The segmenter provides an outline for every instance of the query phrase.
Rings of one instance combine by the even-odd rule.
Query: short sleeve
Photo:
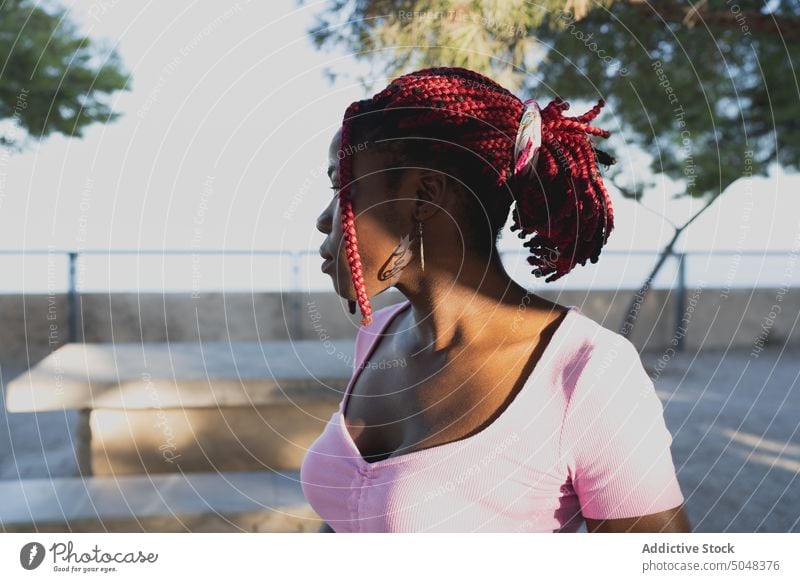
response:
[[[672,436],[665,424],[662,404],[633,344],[621,335],[615,334],[615,338],[591,357],[576,383],[567,405],[562,428],[560,450],[579,501],[583,516],[592,519],[613,519],[652,514],[676,507],[684,501],[676,475],[671,453]]]

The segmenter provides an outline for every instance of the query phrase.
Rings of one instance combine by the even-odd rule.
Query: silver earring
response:
[[[424,253],[423,236],[422,223],[420,220],[418,223],[419,241],[421,266],[423,272],[424,270]]]

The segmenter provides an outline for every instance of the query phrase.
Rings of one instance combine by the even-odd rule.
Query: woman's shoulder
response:
[[[585,399],[607,399],[612,388],[618,395],[633,386],[638,388],[652,384],[644,368],[638,349],[628,338],[587,316],[580,309],[572,308],[572,321],[564,337],[561,376],[570,380],[565,387],[568,397],[572,398],[574,393]],[[562,368],[568,368],[569,374]]]

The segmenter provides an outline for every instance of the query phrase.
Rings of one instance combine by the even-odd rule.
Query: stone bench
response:
[[[0,482],[0,525],[5,532],[266,532],[318,532],[322,521],[304,500],[297,471],[278,473],[257,471],[253,472],[169,474],[107,477],[6,480]]]
[[[316,340],[295,341],[172,343],[75,343],[62,346],[30,370],[11,381],[7,386],[6,407],[9,412],[36,412],[69,409],[80,410],[76,453],[80,475],[115,475],[199,471],[223,472],[263,469],[298,470],[304,454],[336,408],[352,372],[353,340],[336,340],[326,343]]]

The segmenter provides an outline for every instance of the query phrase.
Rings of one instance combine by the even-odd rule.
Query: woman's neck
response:
[[[468,255],[456,271],[452,271],[453,260],[446,258],[439,264],[434,257],[426,258],[426,270],[413,273],[404,273],[404,279],[412,282],[399,282],[396,286],[411,303],[410,315],[404,318],[404,327],[408,327],[410,341],[420,350],[436,353],[472,345],[479,341],[481,336],[494,337],[488,330],[495,325],[504,325],[508,317],[521,309],[539,307],[539,299],[515,282],[506,271],[496,250],[488,258]],[[508,329],[508,340],[513,341],[513,332]]]

